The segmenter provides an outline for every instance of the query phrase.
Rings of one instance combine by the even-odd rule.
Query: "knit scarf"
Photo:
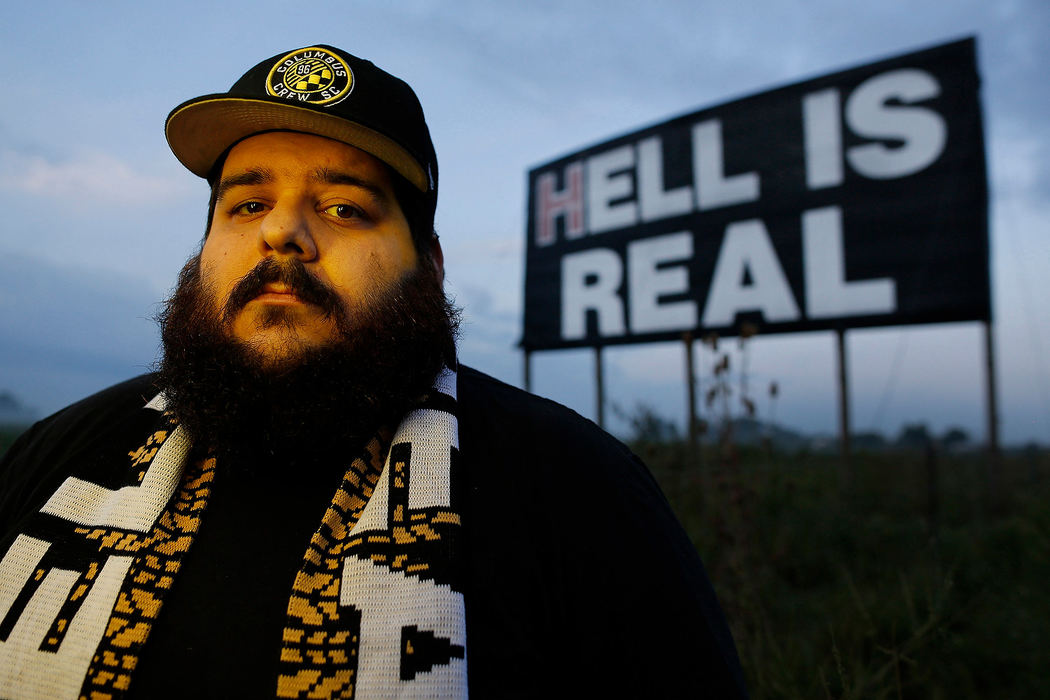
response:
[[[455,372],[446,368],[393,433],[380,433],[354,458],[310,542],[290,593],[275,695],[284,698],[467,697],[464,602],[457,558],[461,528],[456,489],[459,455]],[[215,457],[189,460],[190,440],[168,411],[161,393],[142,409],[156,415],[150,431],[131,452],[119,483],[99,484],[71,475],[26,525],[0,561],[0,698],[119,698],[130,687],[139,655],[205,514],[216,469]]]

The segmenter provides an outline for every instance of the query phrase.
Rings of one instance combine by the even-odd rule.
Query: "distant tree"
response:
[[[853,445],[857,450],[876,451],[881,450],[885,448],[887,444],[886,438],[880,433],[872,431],[852,434],[851,439]]]
[[[959,427],[950,427],[939,440],[944,445],[945,449],[954,449],[970,443],[971,439],[969,434],[966,430]]]
[[[613,407],[614,412],[629,423],[631,431],[628,441],[633,444],[664,444],[679,441],[678,427],[670,420],[658,414],[655,409],[643,403],[638,403],[633,412],[628,414],[617,406]]]
[[[0,392],[0,410],[6,409],[10,410],[21,409],[21,404],[10,391],[4,390]]]
[[[914,449],[922,449],[927,447],[932,439],[926,424],[906,424],[903,427],[895,443],[899,447]]]

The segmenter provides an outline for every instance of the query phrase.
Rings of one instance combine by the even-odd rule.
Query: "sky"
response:
[[[207,189],[169,154],[162,122],[173,107],[192,97],[224,91],[248,68],[273,54],[323,42],[371,60],[413,85],[424,107],[442,171],[436,224],[445,250],[447,288],[465,310],[460,349],[462,361],[519,387],[523,382],[521,337],[527,170],[581,148],[684,113],[808,78],[969,36],[977,36],[991,193],[991,271],[1001,439],[1008,445],[1050,440],[1050,255],[1050,40],[1050,5],[1043,0],[846,2],[826,0],[737,3],[691,1],[461,2],[312,2],[307,10],[276,2],[56,2],[8,3],[0,13],[0,62],[7,76],[0,101],[0,392],[10,391],[41,417],[110,384],[149,370],[158,357],[158,334],[153,317],[204,232]],[[847,339],[852,429],[896,435],[904,424],[925,423],[938,435],[956,425],[985,440],[986,407],[984,333],[976,322],[849,331]],[[836,340],[830,331],[753,338],[743,350],[728,342],[736,387],[743,368],[761,419],[802,431],[834,434],[837,424]],[[623,437],[640,405],[682,425],[686,414],[685,361],[681,342],[605,349],[606,428]],[[531,389],[595,419],[594,355],[590,349],[534,353]],[[696,365],[702,387],[709,386],[714,355],[697,345]],[[774,402],[766,390],[773,381],[780,389]]]

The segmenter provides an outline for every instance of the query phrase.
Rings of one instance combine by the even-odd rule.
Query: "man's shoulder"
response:
[[[621,443],[591,421],[564,405],[513,386],[475,369],[461,365],[459,369],[458,396],[463,412],[508,426],[547,431],[548,437],[565,434],[576,439],[592,439],[600,442]]]
[[[155,373],[146,373],[115,384],[83,398],[67,406],[41,421],[42,423],[73,420],[85,414],[93,414],[99,411],[116,412],[139,409],[160,392],[157,386]]]
[[[20,444],[31,443],[49,437],[56,440],[70,437],[70,433],[85,431],[89,432],[93,429],[119,419],[140,409],[159,391],[155,383],[155,374],[144,374],[108,387],[73,403],[37,422],[11,447],[14,451]]]
[[[141,375],[110,386],[73,403],[34,424],[23,437],[28,441],[50,438],[54,440],[65,440],[80,432],[91,433],[139,410],[159,392],[155,382],[155,373]]]
[[[142,418],[142,407],[159,392],[154,383],[155,375],[145,374],[114,385],[80,400],[35,423],[14,442],[0,460],[0,534],[38,501],[50,493],[75,469],[90,468],[90,462],[111,452],[128,449],[122,440],[117,439]]]
[[[596,478],[603,482],[641,479],[651,484],[651,475],[626,445],[590,420],[563,405],[512,386],[476,370],[460,366],[458,392],[461,434],[464,452],[476,452],[480,449],[502,455],[501,463],[530,464],[529,470],[537,476],[546,471],[568,480]]]
[[[482,393],[497,396],[504,400],[517,404],[525,404],[548,403],[560,406],[560,405],[516,387],[474,368],[460,364],[457,370],[458,389],[459,398],[463,398],[464,390],[470,397]]]
[[[516,640],[546,639],[556,658],[574,658],[563,687],[578,691],[583,687],[608,694],[636,688],[656,697],[692,697],[702,690],[714,697],[744,697],[733,644],[698,556],[650,472],[624,444],[566,406],[533,395],[469,368],[459,369],[460,446],[467,473],[463,498],[473,596],[467,596],[468,624],[480,643],[472,653],[482,674],[471,682],[483,694],[494,691],[536,649],[534,642],[524,641],[515,654],[487,640],[507,638],[489,630],[510,627]],[[561,629],[572,644],[543,637],[551,629]],[[621,673],[596,677],[580,670],[614,668]],[[623,623],[610,624],[610,611],[620,611]],[[507,600],[519,601],[508,611]]]
[[[473,507],[495,518],[505,518],[508,505],[535,518],[537,507],[556,529],[574,529],[583,521],[620,522],[638,521],[640,530],[655,532],[678,528],[664,495],[647,467],[626,445],[589,420],[561,404],[525,392],[474,370],[462,367],[459,381],[460,447],[474,498]]]

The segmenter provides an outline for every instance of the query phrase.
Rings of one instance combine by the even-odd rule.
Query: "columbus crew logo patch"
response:
[[[267,76],[266,89],[268,94],[293,101],[309,103],[315,105],[333,105],[342,101],[354,87],[354,76],[347,62],[341,57],[325,49],[311,47],[290,53],[277,60]]]

